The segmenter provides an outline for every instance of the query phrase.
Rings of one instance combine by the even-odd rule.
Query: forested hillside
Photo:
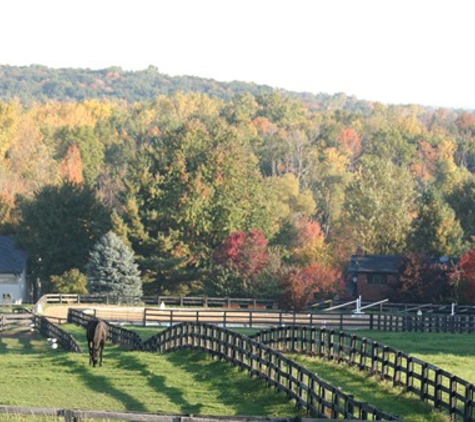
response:
[[[213,80],[190,76],[180,76],[172,77],[159,72],[157,68],[152,66],[142,71],[125,71],[119,67],[112,67],[100,70],[80,69],[54,69],[37,65],[22,67],[0,65],[0,100],[7,101],[17,98],[24,104],[31,104],[35,102],[45,102],[49,100],[66,101],[80,101],[91,99],[124,100],[130,102],[153,101],[158,95],[169,95],[178,92],[189,93],[193,92],[202,93],[227,101],[231,100],[237,94],[249,93],[255,96],[273,92],[277,90],[269,86],[237,81],[227,83]],[[321,110],[334,109],[347,109],[363,111],[368,111],[368,103],[342,94],[332,95],[324,94],[296,93],[279,90],[289,96],[301,100],[308,108]]]
[[[195,78],[168,78],[152,68],[135,74],[112,69],[101,71],[54,71],[41,67],[15,68],[4,66],[0,70],[0,179],[0,227],[3,234],[13,235],[29,252],[32,277],[40,277],[45,289],[54,290],[74,288],[87,270],[90,250],[112,229],[135,255],[146,292],[281,297],[296,309],[310,297],[323,298],[344,292],[343,273],[350,256],[359,247],[371,254],[407,254],[409,264],[401,283],[394,286],[394,299],[474,302],[475,269],[473,265],[475,226],[475,114],[463,111],[361,102],[344,97],[302,96],[239,83],[225,85]],[[461,257],[460,265],[428,284],[420,274],[423,258],[444,256]]]

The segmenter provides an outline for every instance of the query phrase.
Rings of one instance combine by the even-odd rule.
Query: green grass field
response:
[[[416,332],[404,332],[364,331],[359,331],[355,334],[362,337],[367,337],[422,359],[435,365],[474,384],[475,384],[475,334],[426,333]]]
[[[185,351],[160,355],[141,352],[126,352],[115,346],[107,345],[102,369],[89,367],[87,354],[74,354],[50,349],[45,340],[33,332],[26,335],[0,336],[0,351],[3,363],[0,367],[0,378],[1,404],[21,406],[43,406],[54,407],[186,414],[280,416],[291,416],[299,414],[293,403],[287,401],[285,396],[270,389],[260,380],[252,379],[229,364],[212,359],[200,352]],[[436,422],[449,421],[447,417],[436,412],[415,397],[354,369],[316,358],[293,355],[294,359],[316,372],[324,379],[356,397],[408,421],[421,422],[429,421]],[[475,382],[475,372],[471,368],[475,367],[475,337],[468,335],[450,334],[367,332],[359,331],[357,335],[368,337],[407,352],[471,381]],[[85,333],[83,328],[68,324],[64,326],[86,349]],[[144,340],[163,330],[161,327],[134,327]],[[251,334],[249,330],[244,330],[243,334]]]
[[[266,387],[264,382],[250,378],[230,365],[210,358],[203,353],[188,351],[160,355],[140,352],[126,352],[115,346],[107,345],[104,355],[104,366],[95,368],[88,365],[88,355],[69,353],[50,349],[46,341],[35,333],[18,336],[9,336],[2,333],[0,340],[0,351],[2,362],[0,369],[0,404],[17,406],[52,407],[187,414],[222,415],[248,415],[291,416],[298,415],[295,405],[287,401],[286,396]],[[87,350],[83,329],[71,325],[67,327]]]

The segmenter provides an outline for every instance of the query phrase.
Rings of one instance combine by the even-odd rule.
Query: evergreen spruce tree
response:
[[[89,293],[104,293],[118,296],[128,300],[142,296],[142,283],[137,264],[134,263],[134,253],[114,232],[110,231],[95,244],[93,249],[90,253],[90,258],[87,267],[88,287]]]

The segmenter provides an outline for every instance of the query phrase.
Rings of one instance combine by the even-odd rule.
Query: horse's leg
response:
[[[100,367],[102,367],[102,358],[104,346],[104,342],[102,340],[100,344],[100,349],[99,353],[100,353],[99,357]]]
[[[93,364],[92,363],[93,349],[93,342],[88,342],[89,356],[89,365]]]

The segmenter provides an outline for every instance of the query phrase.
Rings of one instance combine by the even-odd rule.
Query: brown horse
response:
[[[87,337],[89,353],[90,357],[89,364],[93,363],[92,364],[95,368],[98,362],[101,367],[102,365],[102,356],[105,343],[108,337],[108,329],[107,325],[104,321],[95,319],[89,322],[87,326]]]

